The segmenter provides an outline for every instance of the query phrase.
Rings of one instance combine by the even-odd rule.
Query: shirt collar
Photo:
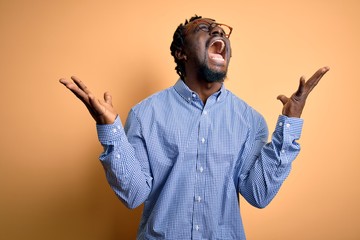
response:
[[[193,91],[187,86],[183,80],[179,79],[178,80],[174,86],[175,89],[178,94],[188,102],[191,103],[191,102],[196,95],[197,97],[197,93]],[[222,84],[221,89],[213,94],[212,96],[215,96],[217,101],[220,101],[224,98],[226,90],[224,84]]]

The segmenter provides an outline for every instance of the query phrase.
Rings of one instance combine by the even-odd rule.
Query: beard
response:
[[[199,70],[199,74],[201,78],[205,79],[205,81],[209,83],[218,82],[224,82],[225,79],[227,75],[227,71],[216,71],[211,69],[207,66],[208,65],[204,63],[200,66]]]

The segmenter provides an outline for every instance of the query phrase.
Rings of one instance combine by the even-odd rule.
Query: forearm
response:
[[[282,184],[288,175],[291,169],[291,164],[298,154],[300,150],[300,146],[296,141],[300,136],[303,121],[302,119],[288,118],[280,115],[275,131],[272,136],[272,141],[262,146],[260,144],[254,147],[259,147],[258,154],[253,155],[253,164],[248,173],[242,176],[241,187],[240,186],[241,193],[247,200],[248,202],[257,207],[262,208],[269,204],[279,190]]]
[[[99,139],[104,148],[104,151],[99,158],[104,168],[108,182],[116,194],[128,208],[134,208],[140,205],[146,200],[151,188],[151,176],[145,171],[143,171],[142,167],[135,153],[133,146],[129,143],[118,116],[113,124],[107,125],[97,125]]]

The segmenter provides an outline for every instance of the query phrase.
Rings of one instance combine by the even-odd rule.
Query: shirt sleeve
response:
[[[291,169],[291,164],[298,154],[300,150],[300,145],[296,142],[300,137],[303,124],[303,120],[299,118],[290,118],[280,114],[277,122],[275,130],[272,136],[271,142],[267,143],[267,127],[264,119],[259,120],[258,127],[253,139],[250,139],[252,144],[249,144],[246,148],[243,167],[241,168],[238,180],[239,191],[250,204],[257,207],[262,208],[269,204],[279,190],[282,184],[288,175]]]
[[[97,125],[98,138],[104,149],[99,158],[104,168],[106,175],[106,177],[111,187],[122,202],[129,208],[135,208],[144,202],[150,193],[152,181],[148,165],[143,164],[147,162],[147,155],[142,155],[142,159],[139,159],[136,151],[141,148],[145,151],[145,149],[141,135],[141,130],[140,125],[133,113],[130,113],[127,122],[132,135],[131,139],[137,139],[135,145],[138,149],[135,150],[134,146],[130,143],[128,138],[121,123],[119,116],[117,116],[113,124],[103,125]]]

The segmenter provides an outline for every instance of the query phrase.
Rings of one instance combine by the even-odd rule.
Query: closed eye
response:
[[[203,30],[201,31],[209,32],[209,29],[210,25],[206,24],[199,24],[198,26],[198,30]]]

